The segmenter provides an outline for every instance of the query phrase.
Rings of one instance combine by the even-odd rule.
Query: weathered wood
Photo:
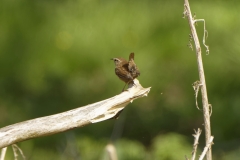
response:
[[[72,129],[85,126],[86,125],[103,121],[112,118],[118,114],[119,112],[123,110],[125,106],[134,100],[141,97],[147,96],[151,88],[143,88],[136,78],[134,81],[135,84],[130,84],[128,89],[120,94],[105,100],[91,104],[71,110],[53,115],[38,118],[14,124],[0,129],[0,148],[2,148],[18,142],[38,137],[50,135],[66,131]]]

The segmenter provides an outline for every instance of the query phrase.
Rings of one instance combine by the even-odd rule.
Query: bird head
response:
[[[111,60],[113,60],[115,64],[116,67],[122,65],[125,61],[127,64],[127,61],[125,59],[121,58],[111,58]]]

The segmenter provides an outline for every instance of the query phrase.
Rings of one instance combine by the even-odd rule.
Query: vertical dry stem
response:
[[[188,0],[185,0],[184,8],[185,7],[184,13],[185,15],[188,19],[192,36],[193,39],[195,44],[196,53],[198,68],[200,81],[201,87],[202,100],[203,108],[204,121],[205,131],[205,139],[206,145],[207,145],[211,136],[210,116],[209,111],[209,106],[207,92],[205,78],[202,60],[200,44],[199,41],[195,27],[195,22],[196,22],[193,18],[191,12]],[[207,153],[207,160],[212,160],[212,156],[211,149],[210,147]]]

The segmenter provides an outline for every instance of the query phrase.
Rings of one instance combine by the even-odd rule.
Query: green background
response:
[[[199,128],[204,129],[202,112],[196,109],[192,83],[199,79],[195,52],[187,47],[190,32],[187,19],[183,19],[183,0],[157,1],[152,0],[110,1],[92,0],[54,1],[1,0],[0,5],[0,127],[35,118],[58,113],[106,99],[120,93],[124,83],[117,78],[114,72],[114,65],[110,58],[117,57],[127,58],[130,52],[135,52],[135,60],[141,72],[141,76],[138,78],[144,87],[152,87],[148,97],[141,98],[128,105],[120,116],[118,120],[110,120],[76,129],[55,135],[39,138],[18,143],[28,159],[69,159],[107,159],[105,148],[108,142],[112,139],[116,145],[118,156],[120,160],[137,159],[156,159],[167,160],[184,159],[185,154],[190,158],[193,141],[193,129]],[[210,47],[210,54],[206,55],[204,46],[202,51],[209,101],[213,108],[211,119],[212,133],[214,137],[213,154],[214,158],[219,160],[236,159],[240,156],[240,73],[240,21],[239,17],[240,1],[224,1],[190,0],[191,11],[196,14],[196,18],[205,19],[208,38],[206,42]],[[202,42],[203,24],[198,21],[197,26],[198,35]],[[204,146],[204,131],[200,137],[199,154]],[[7,153],[7,158],[14,157],[10,148]],[[199,96],[199,106],[201,106],[201,96]]]

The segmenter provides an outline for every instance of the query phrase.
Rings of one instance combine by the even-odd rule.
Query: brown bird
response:
[[[131,53],[129,57],[129,62],[126,60],[122,58],[113,58],[110,60],[114,60],[115,66],[115,73],[119,78],[120,79],[126,83],[124,86],[123,91],[124,91],[125,86],[130,82],[132,81],[140,75],[140,73],[134,61],[134,53]]]

